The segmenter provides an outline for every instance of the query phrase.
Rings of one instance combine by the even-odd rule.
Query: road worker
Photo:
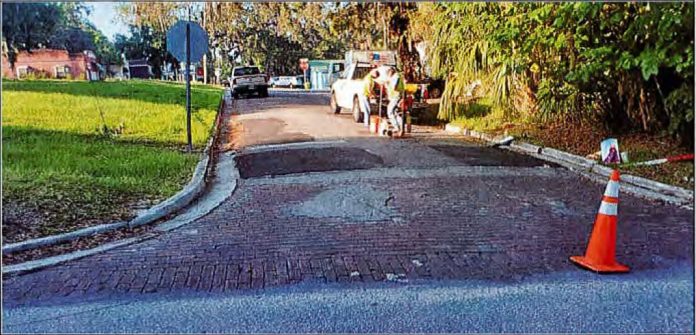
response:
[[[394,127],[393,134],[400,134],[403,126],[401,119],[396,115],[395,110],[403,97],[405,88],[404,82],[402,76],[394,67],[390,67],[387,72],[388,76],[387,89],[389,102],[387,110],[387,115],[393,127]]]
[[[374,96],[373,92],[375,79],[379,77],[379,73],[376,69],[372,69],[363,79],[363,94],[358,95],[359,100],[361,108],[364,114],[364,125],[369,128],[369,120],[371,111],[369,99]]]

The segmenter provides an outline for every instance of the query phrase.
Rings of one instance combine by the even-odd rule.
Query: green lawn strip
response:
[[[497,135],[508,134],[519,140],[541,146],[554,148],[583,156],[599,151],[601,140],[613,136],[609,133],[590,124],[565,123],[557,123],[544,125],[529,119],[519,118],[506,118],[501,110],[493,107],[487,98],[483,98],[467,108],[462,108],[459,118],[451,122],[452,125]],[[627,134],[615,137],[619,140],[620,150],[628,153],[630,162],[643,161],[692,152],[687,148],[680,147],[672,139],[636,134]],[[619,166],[620,171],[665,183],[690,189],[694,189],[694,162],[681,162],[650,166]]]
[[[5,243],[70,231],[91,225],[132,218],[135,214],[133,206],[147,207],[176,193],[188,182],[200,156],[200,152],[189,154],[182,151],[186,143],[183,105],[161,98],[179,96],[183,89],[183,85],[163,85],[157,82],[113,83],[59,82],[38,81],[34,82],[5,82],[3,102],[3,202],[9,208],[28,209],[30,213],[23,216],[6,215],[3,221]],[[198,151],[203,148],[209,136],[222,90],[205,88],[200,97],[205,103],[199,106],[193,119],[193,139]],[[128,92],[128,87],[135,87],[137,91],[128,98],[109,98],[116,92]],[[95,93],[90,85],[105,92]],[[137,97],[147,91],[148,97]]]
[[[186,117],[184,105],[185,93],[183,85],[140,81],[106,82],[13,81],[3,83],[3,125],[31,126],[35,128],[66,131],[81,134],[109,133],[121,139],[184,146],[186,142]],[[193,87],[192,92],[192,140],[197,149],[202,149],[208,139],[221,95],[221,89],[206,87]]]

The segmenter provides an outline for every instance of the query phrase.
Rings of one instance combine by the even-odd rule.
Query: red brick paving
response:
[[[345,186],[340,184],[254,185],[242,182],[234,197],[199,221],[149,241],[5,280],[4,297],[9,304],[66,296],[77,297],[124,293],[152,293],[186,289],[211,292],[226,292],[242,289],[258,289],[310,280],[329,282],[361,282],[384,281],[389,274],[404,275],[403,279],[488,279],[509,280],[526,275],[556,271],[578,271],[566,258],[583,252],[603,186],[587,182],[564,170],[560,170],[553,182],[540,177],[518,180],[514,178],[468,177],[400,180],[388,188],[395,199],[390,203],[404,220],[402,224],[389,220],[378,222],[353,222],[344,218],[318,218],[292,217],[289,208],[331,187]],[[618,259],[630,265],[634,271],[665,266],[664,260],[693,261],[693,212],[653,203],[623,195],[620,207]],[[565,212],[554,211],[549,201],[563,202],[570,211]],[[535,185],[547,185],[541,193]],[[525,206],[518,199],[531,199]]]

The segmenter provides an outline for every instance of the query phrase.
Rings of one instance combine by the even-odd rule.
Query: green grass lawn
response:
[[[198,85],[192,86],[192,137],[197,153],[185,154],[186,135],[184,97],[184,85],[152,81],[94,82],[66,81],[6,81],[2,88],[3,171],[4,241],[11,242],[73,230],[77,228],[117,220],[126,220],[134,216],[134,205],[146,207],[175,193],[188,181],[210,134],[222,92],[220,88]]]
[[[472,130],[487,132],[495,132],[503,127],[507,120],[502,109],[493,105],[491,100],[484,96],[477,101],[466,106],[461,106],[458,112],[459,117],[450,123],[453,125]]]

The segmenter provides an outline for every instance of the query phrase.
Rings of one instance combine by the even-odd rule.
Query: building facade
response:
[[[344,60],[309,60],[308,64],[309,67],[307,75],[311,85],[311,90],[329,90],[333,82],[337,80],[344,69]]]
[[[95,55],[92,51],[87,50],[79,53],[70,53],[66,50],[48,49],[37,49],[30,52],[24,51],[18,53],[14,68],[10,67],[7,57],[3,55],[2,60],[2,73],[3,77],[11,79],[20,79],[28,77],[40,78],[63,79],[100,80],[99,64]]]

